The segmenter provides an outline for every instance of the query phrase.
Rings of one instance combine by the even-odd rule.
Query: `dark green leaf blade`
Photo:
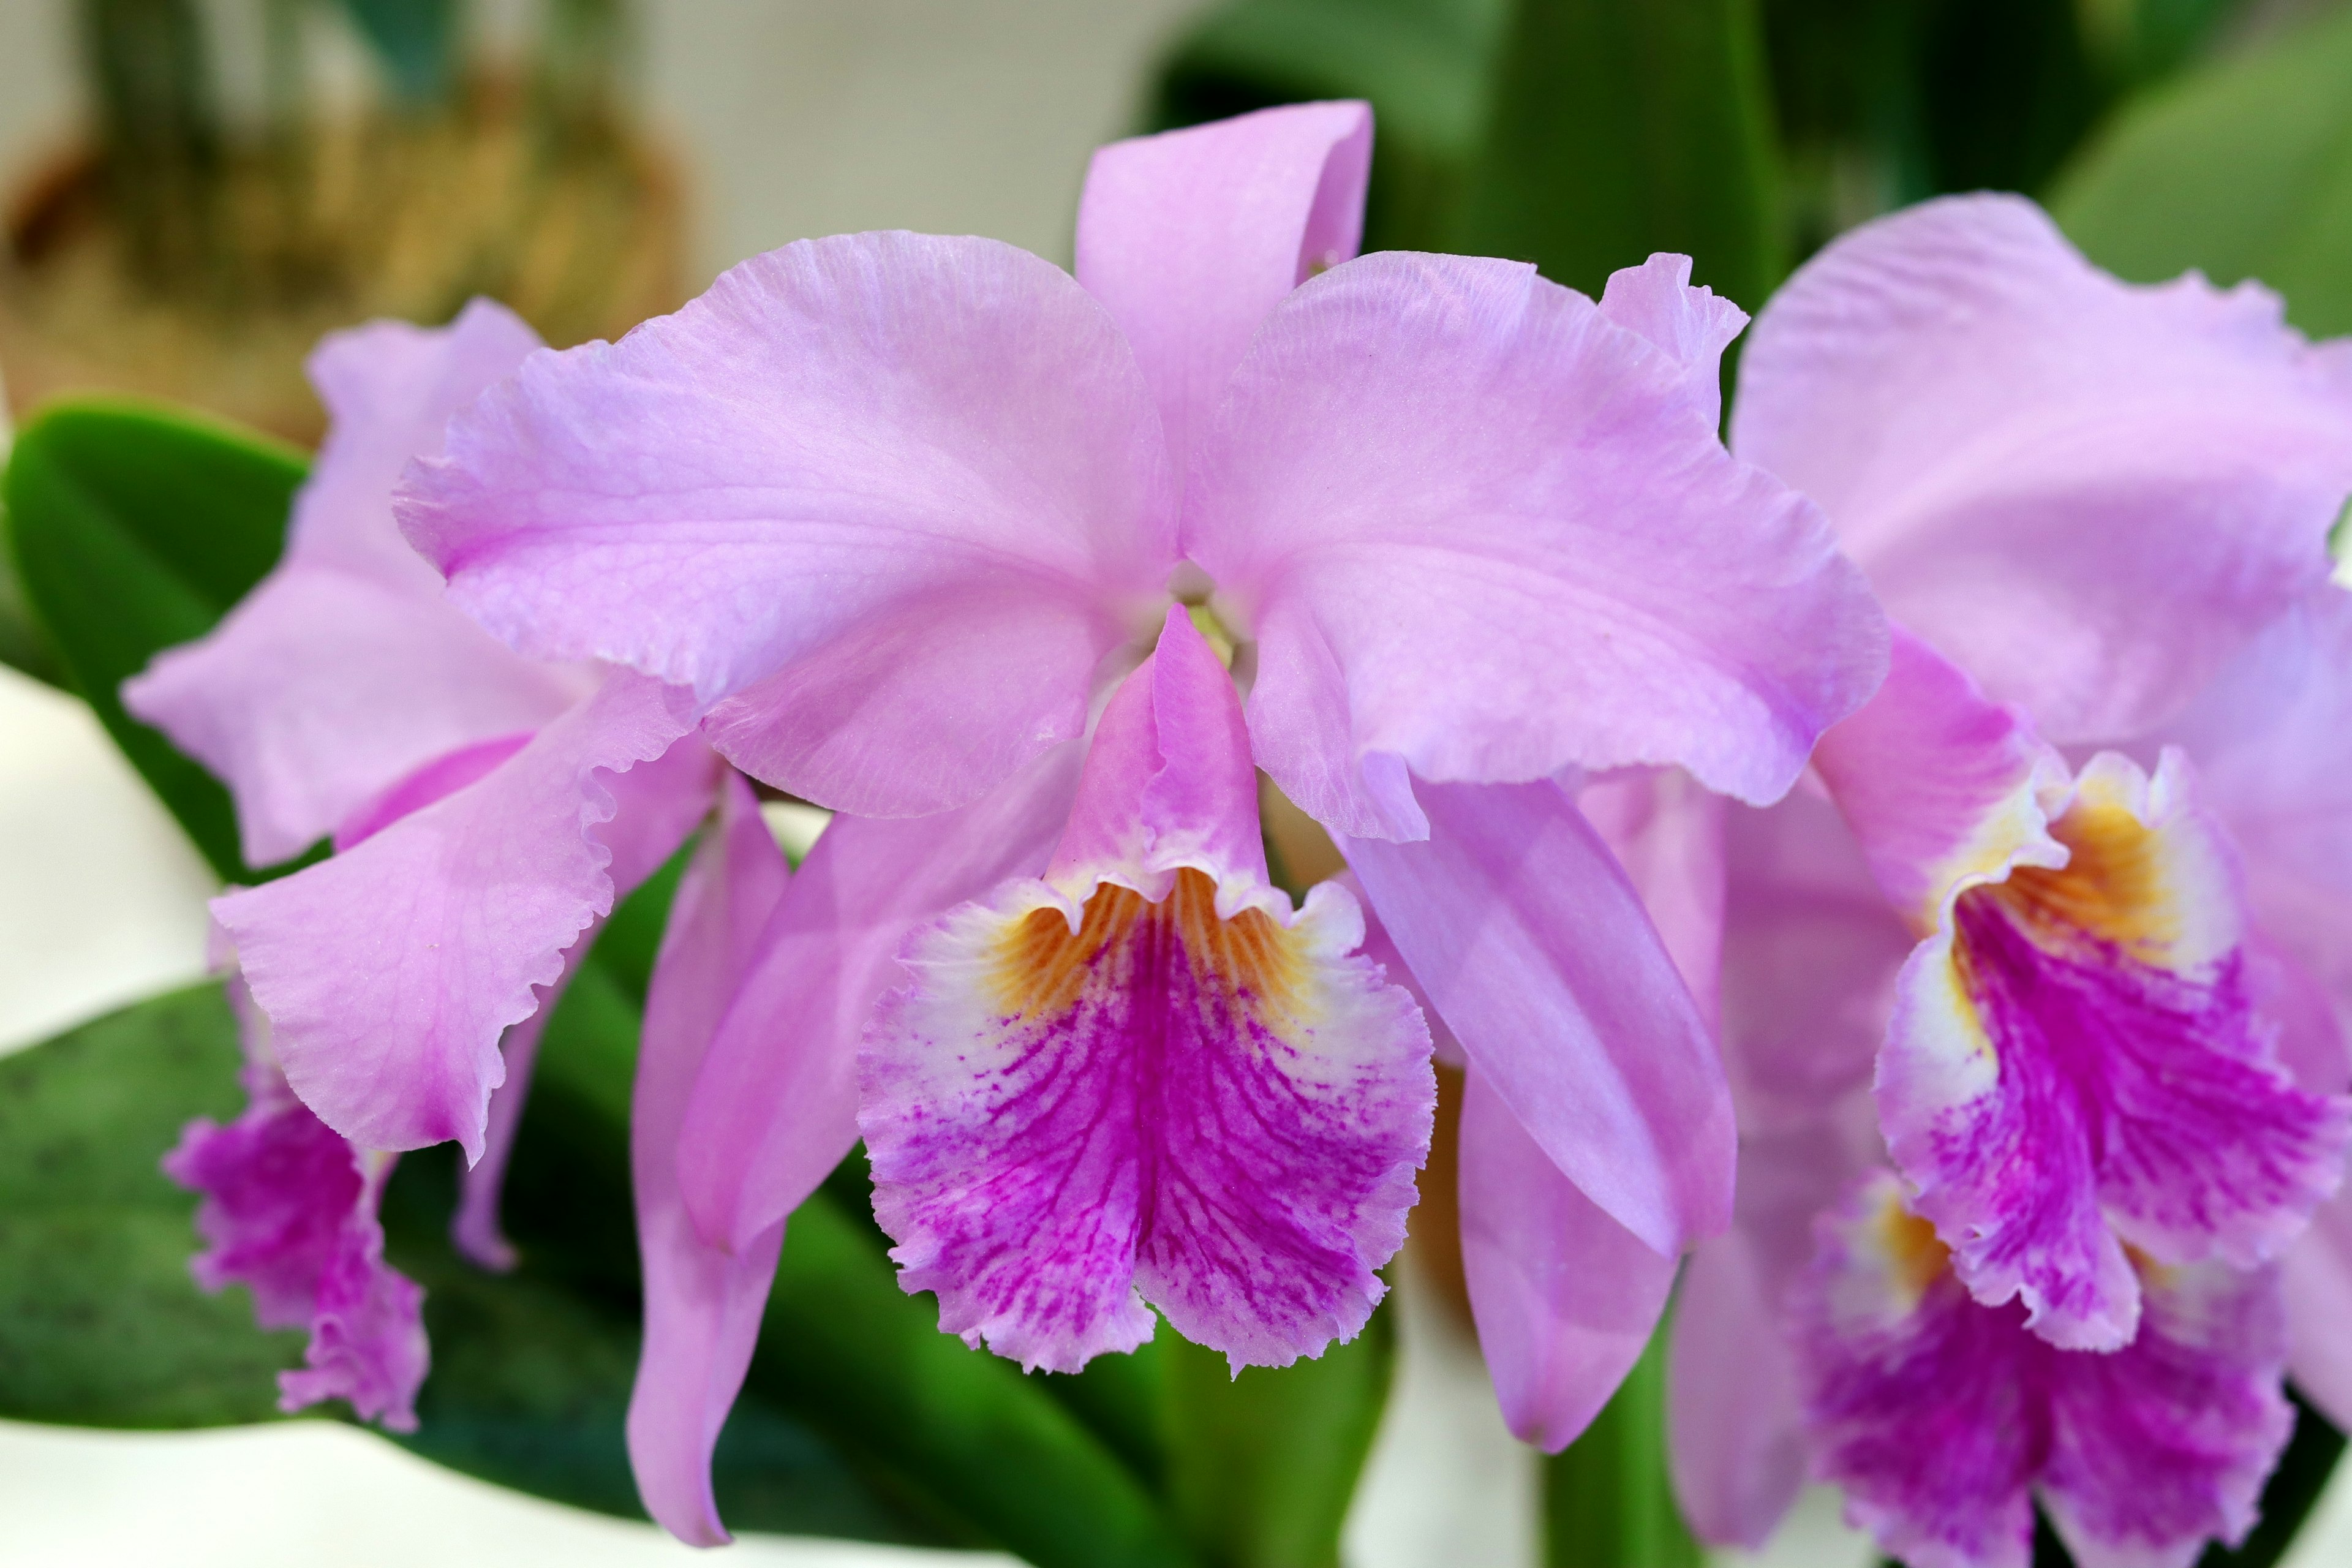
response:
[[[242,863],[229,796],[211,774],[121,710],[118,687],[163,648],[201,637],[266,574],[281,551],[291,500],[306,472],[302,458],[289,448],[194,416],[121,399],[79,398],[53,404],[26,426],[9,455],[4,490],[16,568],[26,599],[68,677],[120,746],[224,879],[251,882],[262,874]]]
[[[1534,261],[1552,279],[1597,296],[1612,270],[1642,263],[1654,251],[1677,251],[1695,258],[1695,279],[1753,310],[1784,270],[1777,174],[1759,20],[1754,0],[1654,0],[1634,6],[1606,0],[1519,0],[1504,41],[1488,131],[1470,178],[1454,249]]]
[[[2159,281],[2196,267],[2220,285],[2256,277],[2284,295],[2291,321],[2315,336],[2352,332],[2352,13],[2326,15],[2283,34],[2258,50],[2189,73],[2134,100],[2059,178],[2051,195],[2052,213],[2095,262],[2135,281]]]
[[[1219,1568],[1338,1568],[1341,1529],[1385,1405],[1394,1361],[1392,1312],[1381,1310],[1355,1340],[1285,1368],[1251,1367],[1234,1377],[1223,1355],[1177,1338],[1163,1326],[1171,1496],[1188,1531]]]
[[[109,1427],[173,1428],[252,1422],[275,1415],[277,1371],[300,1363],[301,1335],[257,1331],[244,1291],[204,1296],[188,1273],[196,1198],[168,1181],[157,1164],[194,1115],[229,1119],[240,1109],[235,1023],[217,985],[201,984],[134,1005],[0,1061],[0,1415]]]

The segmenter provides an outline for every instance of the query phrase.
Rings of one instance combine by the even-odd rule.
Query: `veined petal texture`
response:
[[[1265,315],[1302,280],[1356,256],[1372,142],[1371,110],[1360,101],[1287,105],[1105,146],[1094,153],[1081,202],[1076,240],[1076,277],[1118,320],[1156,397],[1170,450],[1181,458],[1213,416],[1228,380]]]
[[[1150,391],[1109,312],[1057,268],[995,241],[887,233],[804,241],[738,265],[681,312],[646,323],[620,342],[538,356],[452,425],[446,457],[413,468],[398,509],[409,538],[449,576],[451,598],[517,648],[541,658],[597,657],[628,665],[712,700],[711,742],[753,775],[821,804],[869,816],[916,815],[973,801],[1056,742],[1083,734],[1097,665],[1112,647],[1149,629],[1173,561],[1173,479]]]
[[[2327,578],[2325,539],[2352,489],[2352,358],[2309,343],[2284,324],[2281,301],[2253,283],[2219,291],[2194,275],[2158,287],[2127,286],[2091,267],[2030,201],[1982,194],[1926,203],[1851,232],[1807,264],[1761,313],[1741,363],[1732,447],[1817,500],[1892,614],[1970,671],[1996,700],[2022,702],[2045,737],[2063,744],[2126,739],[2173,715],[2249,637]]]
[[[860,1053],[861,1121],[875,1173],[877,1217],[897,1240],[904,1289],[938,1292],[943,1328],[1033,1366],[1074,1371],[1097,1352],[1129,1350],[1151,1334],[1155,1305],[1181,1333],[1244,1364],[1284,1364],[1359,1332],[1384,1289],[1375,1272],[1400,1246],[1434,1109],[1429,1037],[1413,1000],[1360,953],[1364,926],[1351,894],[1326,882],[1298,910],[1267,884],[1238,699],[1223,668],[1180,609],[1168,616],[1157,652],[1120,687],[1097,730],[1064,844],[1043,879],[1014,880],[915,933],[902,956],[914,982],[887,1000]]]
[[[1816,509],[1776,479],[1727,457],[1694,388],[1690,342],[1668,348],[1595,305],[1515,262],[1391,252],[1360,258],[1309,280],[1274,309],[1238,369],[1212,433],[1194,451],[1184,502],[1183,548],[1217,584],[1217,607],[1258,645],[1249,715],[1258,761],[1299,805],[1353,837],[1416,838],[1428,830],[1405,774],[1433,782],[1525,782],[1579,767],[1678,763],[1720,792],[1764,802],[1790,787],[1820,731],[1860,704],[1884,674],[1884,626],[1858,573],[1839,555]]]
[[[1822,1476],[1846,1488],[1848,1517],[1904,1561],[1926,1568],[2024,1568],[2031,1557],[2033,1499],[2038,1496],[2077,1562],[2106,1568],[2149,1564],[2188,1568],[2209,1540],[2239,1541],[2252,1522],[2259,1490],[2292,1429],[2292,1411],[2280,1390],[2285,1330],[2276,1271],[2210,1264],[2175,1268],[2136,1261],[2147,1306],[2137,1338],[2110,1353],[2062,1350],[2025,1329],[2021,1307],[1979,1305],[1955,1279],[1931,1226],[1904,1211],[1897,1179],[1882,1171],[1822,1220],[1820,1253],[1797,1293],[1808,1415]]]
[[[484,1148],[488,1096],[505,1078],[499,1035],[538,1007],[534,988],[555,983],[576,938],[614,904],[616,875],[642,878],[661,862],[703,813],[711,785],[711,757],[687,736],[696,713],[686,693],[623,670],[480,780],[396,821],[350,850],[295,875],[215,900],[215,918],[234,942],[257,1002],[274,1023],[276,1053],[297,1093],[335,1130],[368,1148],[408,1149],[456,1138],[473,1160]]]
[[[310,375],[332,419],[329,437],[297,501],[285,557],[207,637],[164,653],[123,688],[124,704],[210,768],[232,788],[247,859],[264,866],[300,853],[391,783],[442,754],[547,722],[591,689],[593,679],[576,669],[535,664],[505,648],[443,599],[440,578],[399,536],[389,499],[402,466],[412,455],[438,453],[446,419],[540,345],[529,328],[498,304],[478,300],[444,329],[383,321],[329,336],[310,357]]]

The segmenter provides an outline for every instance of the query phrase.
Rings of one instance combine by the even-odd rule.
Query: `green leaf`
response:
[[[1591,1426],[1563,1452],[1544,1461],[1545,1562],[1551,1568],[1699,1568],[1706,1559],[1679,1513],[1667,1472],[1664,1415],[1666,1334],[1662,1325],[1624,1382]]]
[[[1337,1568],[1341,1529],[1385,1404],[1394,1359],[1392,1315],[1379,1310],[1357,1339],[1282,1369],[1251,1367],[1234,1376],[1223,1355],[1166,1333],[1169,1487],[1174,1505],[1208,1561],[1223,1568]]]
[[[236,1025],[217,986],[206,984],[144,1002],[0,1061],[0,1415],[110,1427],[173,1428],[251,1422],[274,1415],[278,1370],[299,1363],[303,1335],[257,1331],[243,1290],[205,1297],[188,1274],[196,1198],[165,1179],[157,1164],[194,1115],[228,1120],[241,1109]]]
[[[242,863],[232,806],[225,788],[159,732],[131,719],[120,703],[119,686],[162,649],[201,637],[268,572],[281,550],[291,500],[305,473],[304,460],[293,448],[194,416],[121,399],[80,398],[54,403],[20,432],[1,483],[18,579],[67,675],[137,769],[224,879],[252,882],[264,874]]]
[[[1758,307],[1783,271],[1776,166],[1755,0],[1519,0],[1506,35],[1486,141],[1471,175],[1454,249],[1531,260],[1555,280],[1596,296],[1612,272],[1664,249],[1693,256],[1695,279],[1751,309]]]
[[[460,11],[455,0],[343,0],[343,8],[374,50],[383,68],[396,100],[411,109],[432,107],[446,99],[457,79]]]
[[[1237,0],[1212,10],[1181,37],[1158,72],[1149,122],[1154,130],[1191,124],[1281,103],[1335,98],[1361,98],[1370,102],[1377,119],[1364,248],[1443,249],[1486,113],[1489,75],[1508,0]]]
[[[2291,320],[2315,336],[2352,332],[2352,13],[2333,13],[2281,34],[2259,50],[2189,73],[2135,100],[2070,167],[2053,188],[2050,205],[2060,224],[2093,260],[2129,279],[2157,282],[2195,267],[2221,285],[2256,277],[2285,296]]]

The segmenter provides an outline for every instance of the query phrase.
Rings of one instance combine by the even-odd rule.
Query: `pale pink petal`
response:
[[[1525,782],[1578,767],[1679,763],[1714,789],[1761,802],[1790,787],[1820,731],[1857,706],[1884,673],[1884,627],[1859,574],[1838,553],[1815,508],[1773,478],[1728,458],[1690,387],[1695,366],[1528,268],[1497,260],[1389,253],[1358,259],[1304,284],[1269,314],[1189,473],[1183,547],[1216,583],[1215,608],[1258,645],[1250,714],[1257,757],[1289,797],[1329,826],[1358,837],[1417,837],[1426,829],[1405,774],[1434,782]]]
[[[478,1267],[499,1273],[513,1268],[520,1256],[502,1230],[500,1207],[505,1176],[530,1091],[541,1037],[573,967],[567,962],[564,976],[551,987],[541,987],[535,1012],[506,1030],[499,1044],[505,1076],[488,1100],[482,1154],[460,1173],[458,1204],[449,1227],[454,1248]]]
[[[232,788],[247,859],[266,866],[305,849],[379,791],[441,753],[549,721],[587,689],[576,671],[532,664],[502,647],[444,600],[438,574],[401,539],[391,516],[391,489],[408,458],[439,452],[446,421],[539,346],[529,328],[501,307],[478,300],[445,330],[383,321],[330,336],[311,357],[310,374],[331,413],[331,433],[297,502],[286,557],[207,637],[164,653],[123,689],[125,705],[205,763]]]
[[[1390,936],[1479,1073],[1569,1179],[1612,1217],[1666,1258],[1729,1222],[1734,1145],[1733,1111],[1720,1061],[1703,1018],[1623,872],[1559,785],[1548,782],[1519,785],[1424,785],[1431,831],[1425,843],[1347,838],[1340,844]]]
[[[2286,1255],[2282,1267],[2289,1316],[2290,1369],[2296,1385],[2339,1429],[2352,1428],[2352,1193],[2342,1191],[2315,1213],[2311,1226]]]
[[[1670,1330],[1667,1413],[1668,1455],[1675,1497],[1694,1533],[1708,1543],[1759,1549],[1776,1528],[1805,1484],[1807,1459],[1794,1359],[1748,1236],[1738,1226],[1698,1246],[1684,1272]]]
[[[679,1191],[677,1157],[693,1084],[726,1008],[754,959],[758,936],[787,885],[788,869],[748,786],[731,773],[721,790],[719,819],[680,883],[648,993],[631,1121],[633,1188],[645,1290],[645,1339],[627,1422],[630,1459],[648,1513],[689,1545],[715,1546],[729,1540],[710,1487],[710,1457],[751,1359],[777,1262],[783,1227],[772,1226],[740,1251],[709,1245],[696,1233]]]
[[[1599,1413],[1644,1349],[1675,1282],[1677,1260],[1661,1256],[1600,1209],[1559,1172],[1475,1068],[1467,1076],[1462,1110],[1459,1173],[1465,1269],[1479,1341],[1507,1424],[1516,1436],[1551,1453],[1567,1447]]]
[[[1016,879],[913,933],[900,957],[914,983],[886,999],[860,1049],[860,1122],[876,1178],[876,1216],[895,1239],[904,1289],[937,1292],[942,1328],[1034,1367],[1074,1372],[1097,1353],[1130,1350],[1151,1334],[1156,1306],[1180,1333],[1243,1364],[1283,1365],[1358,1333],[1385,1289],[1375,1274],[1401,1245],[1434,1110],[1428,1035],[1412,998],[1358,953],[1363,924],[1351,895],[1334,882],[1314,889],[1300,910],[1267,883],[1246,734],[1234,682],[1181,606],[1169,612],[1156,651],[1115,693],[1092,742],[1066,834],[1042,879]]]
[[[2176,711],[2244,640],[2328,575],[2324,541],[2352,488],[2352,364],[2312,348],[2283,323],[2279,300],[2252,283],[2220,292],[2194,275],[2161,287],[2126,286],[2092,268],[2033,205],[2016,196],[1979,195],[1921,204],[1835,241],[1777,294],[1756,325],[1742,362],[1732,447],[1818,500],[1893,614],[1970,671],[1997,700],[2023,702],[2046,737],[2066,743],[2133,735]]]
[[[1371,112],[1361,101],[1288,105],[1102,147],[1092,157],[1080,208],[1076,240],[1076,277],[1118,321],[1156,396],[1171,452],[1182,455],[1208,422],[1260,321],[1297,284],[1356,255],[1372,142]]]
[[[691,744],[660,763],[695,721],[686,693],[622,671],[483,779],[390,826],[347,852],[296,875],[215,900],[215,916],[236,945],[254,997],[274,1023],[278,1056],[298,1094],[337,1131],[368,1147],[402,1150],[457,1138],[473,1159],[483,1151],[488,1096],[504,1078],[499,1036],[537,1009],[536,987],[553,984],[575,939],[614,903],[615,851],[604,834],[630,793],[689,803],[656,813],[682,837],[709,788],[709,755]],[[611,781],[653,763],[633,786]]]
[[[399,507],[409,538],[450,577],[450,596],[497,635],[535,658],[606,658],[726,702],[713,713],[714,742],[758,777],[823,804],[867,815],[921,814],[979,798],[1056,742],[1082,734],[1097,665],[1108,650],[1150,627],[1172,563],[1173,482],[1149,391],[1110,314],[1059,269],[1001,243],[891,233],[803,241],[739,265],[683,311],[646,323],[620,342],[538,356],[452,425],[446,458],[413,468]]]
[[[1576,796],[1578,808],[1608,847],[1636,889],[1668,952],[1712,1029],[1718,1016],[1726,894],[1725,830],[1727,802],[1680,770],[1626,770],[1587,781]]]
[[[1748,315],[1731,300],[1716,296],[1708,288],[1690,286],[1691,258],[1658,252],[1640,267],[1622,268],[1611,275],[1600,301],[1601,311],[1617,324],[1641,334],[1685,366],[1687,393],[1710,426],[1719,425],[1721,415],[1720,356],[1748,322]]]
[[[908,821],[835,817],[809,853],[761,933],[757,955],[713,1040],[688,1108],[679,1154],[681,1188],[700,1236],[743,1252],[789,1215],[856,1142],[856,1052],[861,1034],[884,994],[905,979],[895,958],[909,930],[1012,877],[1042,871],[1070,811],[1082,751],[1074,744],[1045,754],[1007,786],[957,812]]]

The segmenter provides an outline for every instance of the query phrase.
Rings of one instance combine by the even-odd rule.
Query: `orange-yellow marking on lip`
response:
[[[2158,963],[2181,934],[2181,920],[2168,885],[2161,835],[2140,823],[2129,809],[2116,802],[2079,800],[2049,830],[2070,852],[2069,863],[2062,868],[2017,866],[2004,882],[1976,890],[2000,902],[2027,931],[2048,937],[2076,931],[2096,936],[2148,961]]]
[[[1949,1250],[1937,1236],[1933,1224],[1909,1212],[1900,1202],[1890,1195],[1878,1219],[1879,1242],[1895,1281],[1916,1300],[1948,1266]]]
[[[1074,1006],[1091,983],[1112,982],[1150,947],[1171,940],[1180,944],[1196,975],[1230,998],[1248,998],[1262,1016],[1271,1018],[1297,1012],[1304,994],[1302,960],[1283,929],[1260,909],[1245,909],[1228,921],[1216,917],[1214,883],[1205,873],[1185,868],[1167,899],[1154,905],[1129,889],[1107,883],[1097,888],[1083,908],[1080,928],[1073,933],[1060,910],[1048,907],[1033,910],[1013,926],[1002,944],[992,979],[1000,1011],[1009,1016],[1034,1018],[1057,1015]]]

